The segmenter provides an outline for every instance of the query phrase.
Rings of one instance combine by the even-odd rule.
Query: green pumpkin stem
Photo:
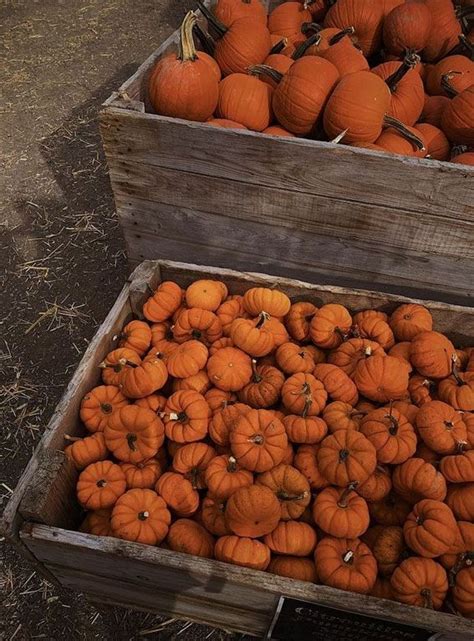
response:
[[[180,37],[178,50],[178,59],[183,62],[196,60],[197,56],[193,38],[193,28],[196,23],[197,19],[196,15],[191,11],[189,11],[184,18],[180,28]]]
[[[409,130],[408,130],[406,126],[398,120],[388,115],[384,115],[384,124],[386,127],[390,127],[394,129],[402,136],[407,140],[413,144],[418,150],[424,151],[425,149],[423,141]]]
[[[306,52],[311,46],[320,44],[321,38],[320,33],[316,33],[311,36],[305,41],[298,46],[294,52],[291,57],[293,60],[297,60],[302,57],[303,57]]]
[[[198,0],[197,4],[199,9],[203,15],[207,20],[209,25],[215,32],[218,38],[222,37],[227,33],[228,29],[222,22],[218,20],[214,14],[200,1]]]
[[[345,28],[338,33],[333,36],[329,39],[329,45],[333,45],[338,43],[340,41],[346,36],[350,36],[354,34],[355,30],[353,26]]]
[[[406,74],[418,64],[420,63],[420,57],[416,53],[412,52],[408,52],[399,68],[391,75],[385,80],[385,82],[389,88],[392,93],[396,91],[398,84]]]

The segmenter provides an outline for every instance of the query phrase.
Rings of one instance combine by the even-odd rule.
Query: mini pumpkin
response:
[[[171,376],[178,378],[186,378],[195,375],[206,366],[208,358],[208,349],[202,342],[195,340],[190,340],[185,343],[180,345],[169,354],[166,366]]]
[[[359,431],[361,421],[365,413],[358,410],[348,403],[341,401],[334,401],[326,406],[323,412],[323,418],[327,425],[329,432],[332,433],[340,429],[354,430]]]
[[[251,359],[245,352],[235,347],[225,347],[211,356],[207,364],[207,372],[212,383],[217,387],[225,391],[237,391],[243,389],[250,381],[253,373]]]
[[[277,403],[285,380],[283,373],[278,369],[269,365],[264,365],[258,366],[253,358],[252,363],[253,374],[250,381],[239,393],[239,399],[251,407],[259,409],[263,408],[267,408]]]
[[[315,364],[313,357],[310,351],[295,343],[289,342],[281,345],[278,348],[275,355],[277,364],[281,370],[287,374],[291,375],[299,372],[308,373],[313,371]]]
[[[209,494],[203,499],[200,515],[202,523],[207,530],[212,534],[216,536],[223,536],[232,534],[225,521],[225,501],[224,501]]]
[[[444,502],[428,499],[423,499],[416,504],[407,518],[403,527],[405,539],[409,547],[422,557],[433,558],[441,555],[447,552],[455,541],[458,533],[456,521],[452,511]]]
[[[214,554],[214,540],[210,533],[201,525],[195,521],[183,518],[177,520],[170,526],[166,540],[166,542],[170,549],[174,551],[206,558],[213,558]]]
[[[451,577],[459,571],[463,567],[469,567],[473,565],[474,561],[474,523],[466,521],[458,521],[458,526],[459,534],[451,548],[439,558],[441,564],[447,569],[451,570]]]
[[[208,310],[197,308],[189,308],[180,313],[172,329],[174,340],[178,343],[183,343],[189,340],[193,339],[201,341],[208,346],[222,337],[222,325],[220,320],[216,314]]]
[[[352,324],[352,319],[348,311],[344,306],[337,304],[327,304],[316,310],[310,324],[310,337],[314,344],[322,348],[329,349],[333,349],[337,347],[342,343],[350,329]]]
[[[324,420],[318,417],[312,416],[305,417],[291,414],[283,417],[283,422],[289,441],[299,444],[304,443],[311,444],[320,442],[327,434],[328,428]]]
[[[283,423],[275,417],[273,413],[267,410],[261,410],[251,409],[239,417],[230,434],[230,442],[232,453],[242,467],[250,471],[261,472],[269,470],[282,461],[285,455],[288,441]]]
[[[344,342],[329,354],[328,361],[332,364],[337,366],[345,372],[349,376],[353,378],[359,362],[366,359],[375,354],[381,355],[385,355],[385,351],[377,342],[361,338],[351,338]]]
[[[180,443],[188,443],[201,440],[206,436],[211,415],[211,411],[204,397],[200,394],[191,390],[183,390],[174,393],[170,396],[165,407],[164,414],[164,424],[166,435],[170,440]]]
[[[316,524],[327,534],[340,538],[356,538],[362,535],[369,526],[370,518],[366,501],[353,490],[351,485],[344,489],[329,487],[322,490],[317,496],[313,504],[313,517]]]
[[[453,372],[451,376],[440,381],[438,387],[438,395],[441,401],[448,403],[455,409],[467,412],[474,412],[474,371],[459,372],[455,363],[453,363]]]
[[[446,503],[451,509],[457,519],[469,521],[474,521],[474,483],[467,483],[463,484],[457,483],[448,485],[448,490],[445,501]]]
[[[102,371],[102,380],[106,386],[120,386],[123,373],[126,366],[127,362],[131,362],[137,365],[141,364],[141,358],[135,351],[128,348],[119,348],[109,353],[103,361],[99,365]]]
[[[226,500],[238,489],[242,487],[247,487],[253,484],[253,474],[249,471],[242,468],[233,456],[222,455],[214,458],[209,462],[205,472],[205,482],[211,494],[217,499]]]
[[[457,574],[455,580],[455,584],[452,591],[453,597],[453,602],[455,607],[459,613],[471,619],[474,618],[474,567],[468,567],[460,570]]]
[[[270,318],[266,312],[262,312],[257,319],[246,319],[238,318],[232,322],[230,333],[230,337],[235,345],[243,351],[253,357],[261,357],[270,353],[275,348],[275,341],[272,333],[266,329],[266,324]]]
[[[133,320],[124,326],[119,337],[120,339],[119,347],[133,349],[139,356],[143,356],[148,350],[151,344],[152,336],[152,331],[150,327],[146,322],[138,320]]]
[[[396,358],[391,356],[381,356],[377,354],[359,362],[354,373],[354,382],[360,392],[369,399],[381,403],[386,403],[390,401],[400,399],[406,396],[407,392],[409,373],[409,369],[403,362]]]
[[[111,453],[120,461],[138,463],[155,456],[164,441],[164,427],[162,421],[152,410],[134,405],[128,405],[117,410],[112,416],[104,431],[105,442]]]
[[[199,494],[193,487],[192,483],[181,474],[173,472],[165,472],[158,480],[155,487],[156,492],[163,498],[167,506],[180,517],[187,517],[192,515],[198,510],[199,504]]]
[[[314,444],[308,445],[304,444],[299,446],[295,455],[293,463],[296,468],[305,476],[309,483],[312,491],[318,490],[328,486],[329,482],[323,477],[319,469],[317,458],[317,454],[321,444]]]
[[[334,401],[341,401],[346,402],[353,406],[358,402],[358,392],[354,383],[344,371],[335,365],[327,363],[320,363],[314,368],[313,375],[322,382],[330,398]]]
[[[126,366],[122,373],[120,387],[125,397],[135,399],[142,398],[151,394],[162,388],[165,384],[168,378],[168,369],[161,358],[148,357],[138,365],[130,361],[126,361]]]
[[[103,433],[97,432],[90,436],[82,439],[81,438],[73,439],[69,438],[69,440],[73,440],[72,444],[65,448],[65,455],[74,462],[76,469],[81,470],[90,464],[107,459],[109,453],[105,441]]]
[[[106,508],[88,512],[78,531],[84,532],[98,536],[112,536],[113,534],[110,521],[111,520],[112,508]]]
[[[419,434],[427,446],[439,454],[454,454],[459,447],[465,444],[467,439],[467,430],[461,415],[450,406],[443,402],[434,400],[426,403],[419,409],[416,419],[416,426]]]
[[[468,450],[454,455],[442,457],[439,467],[441,473],[449,483],[461,483],[474,482],[474,450]]]
[[[171,515],[164,500],[152,490],[135,488],[129,490],[119,497],[112,510],[111,525],[114,536],[126,540],[153,545],[159,544],[166,537],[171,520]]]
[[[190,481],[195,489],[202,489],[206,487],[205,478],[206,471],[209,465],[216,455],[215,449],[205,443],[199,442],[197,443],[193,442],[185,445],[178,450],[173,458],[173,470],[181,474]]]
[[[209,351],[210,356],[214,355],[218,350],[228,347],[232,347],[234,346],[232,340],[228,337],[224,337],[216,341],[210,346]]]
[[[222,329],[224,336],[229,337],[230,335],[230,329],[233,321],[239,317],[246,317],[243,306],[243,297],[238,295],[237,296],[233,296],[225,300],[218,308],[215,313],[221,321]]]
[[[266,487],[272,491],[280,503],[281,509],[281,520],[287,520],[296,519],[300,517],[311,501],[311,495],[309,483],[303,474],[293,466],[281,463],[270,470],[259,475],[256,480],[256,485]]]
[[[413,369],[410,362],[410,350],[411,346],[409,341],[402,341],[404,342],[397,343],[389,350],[388,355],[391,356],[396,357],[402,360],[406,363],[409,368],[410,373]]]
[[[453,357],[455,357],[455,349],[450,340],[443,335],[434,331],[422,331],[412,339],[410,356],[412,365],[417,369],[418,373],[426,377],[435,379],[444,378],[450,375],[452,367]]]
[[[408,392],[413,403],[419,407],[428,402],[434,400],[436,384],[431,380],[418,374],[414,374],[410,379],[408,385]]]
[[[233,393],[218,389],[217,387],[212,387],[206,392],[205,392],[204,396],[213,414],[222,410],[236,402],[237,398]]]
[[[375,584],[377,573],[377,563],[369,547],[358,539],[349,539],[329,537],[325,537],[316,545],[315,558],[316,571],[321,583],[328,586],[363,594],[369,593]]]
[[[444,601],[448,588],[447,574],[443,567],[438,563],[430,559],[415,557],[411,557],[404,560],[393,573],[390,580],[394,599],[403,603],[431,609],[440,609]]]
[[[315,565],[313,559],[290,556],[280,556],[273,556],[267,569],[271,573],[284,577],[290,578],[296,580],[317,583],[317,577]]]
[[[439,501],[443,501],[446,496],[447,489],[445,480],[442,474],[430,463],[425,461],[421,458],[414,457],[409,459],[400,465],[396,466],[393,472],[392,479],[395,491],[406,501],[413,504],[423,499],[431,499]]]
[[[303,302],[294,303],[291,307],[285,319],[285,323],[289,333],[294,340],[301,342],[309,340],[310,336],[310,323],[317,309],[315,305],[310,302]]]
[[[130,463],[121,463],[120,466],[125,475],[127,485],[127,489],[132,489],[136,488],[143,489],[153,489],[158,479],[164,471],[166,465],[156,458],[152,458],[136,464]]]
[[[311,374],[302,373],[298,373],[289,377],[282,386],[281,393],[283,404],[290,412],[304,416],[315,416],[320,414],[326,404],[327,398],[327,393],[322,382],[318,380]]]
[[[171,281],[163,281],[159,286],[152,296],[145,303],[143,307],[143,313],[146,319],[154,323],[168,320],[179,308],[182,302],[183,293],[181,288],[175,283]]]
[[[368,503],[370,515],[375,522],[381,525],[390,526],[402,526],[411,510],[411,505],[395,494],[395,493],[391,491],[380,500]]]
[[[390,576],[399,564],[406,550],[402,527],[396,526],[382,526],[378,525],[369,529],[363,539],[369,546],[372,551],[377,562],[379,574],[383,576]]]
[[[264,541],[273,553],[284,555],[290,555],[298,557],[307,557],[313,553],[317,540],[315,529],[308,524],[293,520],[288,521],[280,521],[276,528],[270,533],[265,536]]]
[[[251,316],[255,317],[264,312],[271,316],[281,318],[287,315],[291,306],[291,302],[287,295],[278,290],[264,287],[255,287],[246,291],[243,297],[243,307]]]
[[[272,532],[278,524],[281,514],[280,504],[274,493],[267,487],[259,485],[238,488],[228,500],[226,505],[225,514],[227,524],[233,533],[241,537],[258,538]]]
[[[208,391],[211,386],[211,383],[206,370],[202,370],[195,375],[182,379],[174,379],[172,386],[172,391],[174,392],[182,390],[190,390],[195,391],[203,395]]]
[[[377,463],[375,448],[362,433],[350,430],[339,430],[323,439],[317,454],[317,461],[321,473],[330,483],[339,487],[346,487],[351,483],[364,483],[374,471]]]
[[[365,499],[369,503],[383,500],[389,493],[392,488],[392,482],[389,469],[385,466],[381,465],[377,465],[373,473],[363,483],[359,483],[356,489],[357,493]]]
[[[110,461],[100,461],[89,465],[80,473],[76,488],[78,501],[86,510],[96,510],[110,508],[115,504],[117,500],[126,490],[126,483],[125,476],[119,465],[114,464]]]
[[[242,403],[236,403],[228,406],[222,410],[215,413],[209,424],[209,434],[214,443],[222,447],[226,447],[230,445],[230,434],[239,418],[246,412],[252,408]]]
[[[189,308],[198,308],[214,312],[218,309],[222,302],[226,299],[228,292],[226,285],[220,281],[208,279],[195,280],[195,281],[188,286],[185,293],[185,297],[186,303]]]
[[[395,342],[394,336],[392,330],[387,322],[375,316],[367,316],[359,320],[354,326],[354,334],[358,337],[376,342],[385,350],[388,350],[392,348]]]
[[[381,463],[392,464],[398,464],[402,463],[412,456],[415,452],[417,444],[417,437],[412,425],[408,421],[399,411],[390,407],[386,407],[371,411],[361,420],[360,431],[372,444],[376,451],[377,460]]]
[[[257,570],[264,570],[269,566],[271,555],[270,550],[267,545],[255,539],[230,535],[232,536],[222,536],[216,541],[214,553],[216,560]]]

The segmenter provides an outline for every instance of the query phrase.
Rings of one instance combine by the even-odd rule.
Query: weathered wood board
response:
[[[102,539],[66,529],[77,526],[79,517],[74,497],[75,472],[62,452],[65,434],[82,434],[78,414],[80,400],[99,380],[99,364],[116,343],[116,337],[124,323],[132,317],[140,317],[144,302],[162,280],[174,280],[184,287],[197,278],[210,277],[224,280],[232,293],[242,293],[251,286],[278,286],[294,300],[308,299],[319,305],[331,302],[343,302],[352,312],[372,307],[389,312],[402,302],[413,300],[372,291],[360,291],[307,283],[280,277],[165,261],[147,261],[140,265],[131,276],[106,319],[91,342],[51,420],[39,445],[3,514],[1,530],[43,574],[65,586],[88,593],[93,599],[175,616],[258,635],[266,631],[279,596],[283,595],[380,617],[395,621],[403,621],[441,631],[450,631],[455,625],[460,633],[470,631],[474,636],[474,623],[447,614],[415,609],[395,603],[284,579],[272,575],[114,539]],[[459,346],[472,344],[474,335],[474,309],[431,301],[426,303],[434,318],[436,328],[448,334]]]
[[[472,304],[474,287],[474,168],[442,162],[391,155],[308,139],[276,138],[249,131],[212,128],[202,124],[154,115],[146,93],[149,74],[157,60],[177,47],[177,31],[151,55],[128,81],[106,101],[100,117],[102,137],[119,217],[131,267],[146,259],[182,257],[189,262],[242,269],[252,263],[256,271],[351,287],[375,287],[379,290],[462,304]]]

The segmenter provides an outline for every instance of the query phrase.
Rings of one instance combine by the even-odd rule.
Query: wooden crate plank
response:
[[[454,261],[447,257],[410,253],[394,248],[382,248],[362,242],[351,242],[318,234],[310,235],[294,229],[290,234],[287,229],[250,221],[236,223],[231,217],[190,209],[177,209],[166,204],[159,204],[127,196],[117,202],[124,216],[123,225],[130,260],[136,264],[145,259],[181,257],[188,262],[259,271],[323,283],[360,288],[374,288],[420,298],[437,299],[462,304],[472,304],[473,260],[462,259]]]
[[[448,163],[375,153],[342,145],[302,139],[282,139],[247,131],[213,128],[197,123],[108,107],[101,113],[101,129],[104,147],[110,168],[114,170],[115,160],[121,159],[210,176],[214,176],[259,185],[362,203],[369,203],[416,213],[423,212],[431,216],[449,216],[456,220],[474,220],[474,170]]]
[[[121,205],[130,197],[173,206],[178,210],[191,208],[215,214],[225,212],[235,225],[245,226],[246,222],[254,222],[297,230],[316,238],[321,235],[352,242],[363,242],[383,249],[409,251],[432,253],[436,255],[474,259],[474,222],[459,218],[455,226],[451,216],[436,216],[434,225],[431,216],[414,216],[412,212],[398,209],[395,216],[393,208],[353,202],[342,198],[337,200],[328,197],[241,182],[230,178],[208,176],[204,179],[200,174],[169,169],[121,158],[112,164],[109,173],[121,217],[125,224],[129,221]],[[153,223],[153,212],[147,217],[141,217],[138,221],[140,228]],[[205,228],[206,233],[212,233],[211,229]]]
[[[39,525],[25,527],[21,534],[22,539],[37,558],[50,565],[86,569],[81,560],[86,553],[91,558],[107,557],[111,566],[120,559],[128,559],[130,576],[146,574],[150,564],[190,575],[190,591],[199,580],[208,592],[221,593],[226,585],[233,585],[253,591],[254,598],[246,604],[249,608],[255,602],[260,602],[266,592],[275,595],[285,594],[298,598],[390,620],[396,620],[441,631],[451,631],[454,625],[459,632],[474,632],[474,622],[464,618],[405,605],[395,602],[338,590],[330,587],[306,583],[198,557],[176,553],[154,547],[131,543],[112,538],[95,536]],[[234,608],[238,603],[238,596],[231,601]],[[187,584],[180,584],[181,593]]]

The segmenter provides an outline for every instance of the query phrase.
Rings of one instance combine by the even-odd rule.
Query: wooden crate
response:
[[[188,262],[240,269],[251,267],[257,271],[337,285],[369,288],[461,304],[472,304],[474,287],[474,168],[442,162],[396,156],[307,139],[276,138],[248,131],[219,129],[196,123],[154,115],[147,97],[147,80],[156,61],[171,50],[176,50],[177,31],[105,102],[100,116],[102,137],[117,209],[132,267],[145,259],[180,257]]]
[[[412,300],[391,295],[316,285],[254,273],[248,273],[162,261],[146,261],[135,270],[83,357],[3,515],[2,531],[36,567],[50,579],[66,587],[84,592],[96,600],[142,609],[257,635],[265,633],[281,595],[287,596],[370,616],[444,632],[457,631],[455,639],[474,638],[474,622],[450,614],[428,611],[392,602],[283,578],[218,562],[111,538],[101,538],[73,531],[78,526],[79,515],[75,498],[76,471],[63,453],[64,435],[81,435],[83,430],[78,417],[81,398],[100,381],[99,364],[114,345],[121,328],[132,316],[141,317],[143,303],[162,280],[174,280],[184,287],[197,278],[210,277],[224,280],[232,293],[242,293],[251,286],[277,286],[295,301],[303,298],[319,305],[331,302],[343,303],[354,312],[362,309],[375,308],[390,312],[400,303]],[[446,333],[459,346],[474,344],[474,310],[442,303],[428,302],[437,329]]]

